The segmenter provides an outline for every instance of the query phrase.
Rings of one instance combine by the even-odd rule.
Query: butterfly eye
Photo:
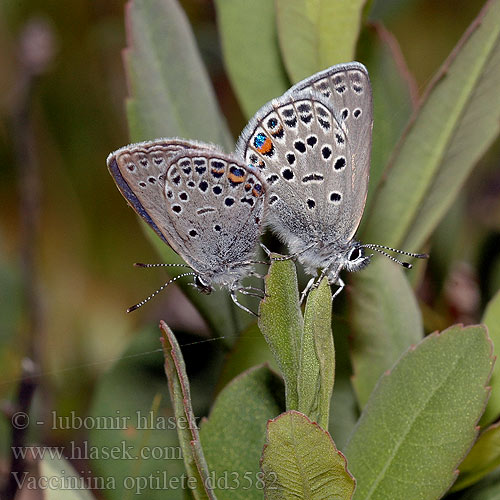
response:
[[[352,262],[358,260],[361,256],[362,258],[363,253],[361,249],[357,247],[354,247],[349,254],[348,259],[348,260]]]

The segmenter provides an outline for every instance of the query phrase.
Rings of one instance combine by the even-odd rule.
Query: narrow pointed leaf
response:
[[[480,326],[463,327],[456,324],[439,334],[433,334],[427,337],[415,348],[410,349],[391,370],[382,377],[365,407],[346,449],[350,469],[358,482],[354,499],[373,500],[386,500],[390,498],[401,498],[429,500],[441,498],[456,478],[456,469],[476,438],[477,432],[476,424],[483,410],[488,395],[487,384],[493,363],[491,342],[484,327]]]
[[[361,34],[356,57],[366,65],[370,73],[373,96],[373,110],[374,116],[373,139],[371,158],[369,191],[364,213],[369,214],[371,200],[390,158],[391,154],[412,114],[416,105],[416,84],[407,67],[396,39],[380,24],[366,26]],[[367,219],[363,218],[362,223]]]
[[[488,328],[489,334],[493,343],[495,353],[498,359],[500,352],[500,291],[499,290],[486,307],[482,321]],[[500,415],[500,361],[496,361],[490,381],[491,391],[491,395],[480,423],[483,427],[497,420]]]
[[[217,143],[230,151],[234,145],[226,126],[225,120],[219,109],[213,89],[197,48],[191,28],[186,17],[177,0],[131,0],[126,7],[127,48],[124,52],[124,61],[129,87],[129,97],[127,103],[127,112],[131,141],[149,140],[159,137],[180,137]],[[221,336],[226,336],[240,330],[246,319],[238,312],[233,312],[233,305],[227,299],[227,293],[218,291],[210,296],[203,296],[187,284],[191,279],[185,278],[177,282],[206,320],[214,332]],[[183,263],[182,259],[172,250],[164,245],[153,232],[148,230],[147,234],[166,263]],[[172,277],[186,271],[171,268],[168,274]]]
[[[487,429],[481,434],[463,462],[459,466],[460,474],[456,482],[452,487],[452,491],[457,491],[465,488],[477,482],[485,476],[500,466],[500,424],[495,424]]]
[[[298,375],[300,346],[304,328],[304,324],[299,302],[297,277],[294,263],[290,260],[273,261],[265,280],[265,288],[267,296],[260,304],[259,327],[267,342],[273,354],[285,381],[287,409],[297,409],[298,405],[297,380]]]
[[[282,380],[264,364],[244,372],[226,386],[218,396],[207,420],[202,423],[200,436],[211,476],[215,483],[215,492],[219,500],[262,500],[262,482],[259,478],[259,460],[265,440],[266,424],[269,419],[273,418],[284,409],[284,389]],[[228,486],[224,487],[224,477]]]
[[[266,102],[284,93],[290,85],[281,59],[276,26],[275,6],[273,1],[265,0],[216,0],[217,17],[225,63],[234,89],[245,114],[248,120]]]
[[[176,0],[132,0],[127,4],[126,21],[128,47],[124,54],[130,94],[127,106],[130,133],[133,141],[148,140],[159,137],[170,137],[175,136],[211,142],[222,145],[229,151],[234,147],[223,117],[219,111],[214,92],[198,51],[191,28],[183,11]]]
[[[216,498],[208,482],[208,469],[200,442],[197,426],[191,403],[189,382],[187,378],[184,361],[177,340],[167,325],[163,321],[159,324],[162,331],[163,348],[165,359],[165,370],[168,380],[169,390],[177,424],[176,427],[187,473],[190,478],[194,478],[196,486],[192,491],[196,500]]]
[[[362,13],[365,0],[276,0],[276,8],[279,38],[285,64],[291,79],[295,83],[313,74],[334,64],[353,61],[357,40],[360,28]]]
[[[264,474],[266,500],[284,500],[291,499],[318,500],[327,498],[333,500],[351,500],[355,485],[354,479],[347,469],[345,457],[336,448],[334,443],[329,434],[316,424],[312,422],[304,415],[294,410],[281,415],[268,423],[266,443],[262,456],[261,467]]]
[[[423,337],[423,327],[421,315],[415,296],[405,276],[405,271],[399,266],[377,254],[370,266],[353,276],[353,289],[350,295],[350,311],[353,329],[351,347],[351,360],[354,372],[353,383],[360,407],[365,405],[377,381],[384,372],[389,369],[410,346],[419,342]]]
[[[318,288],[310,291],[307,301],[304,320],[304,332],[301,347],[298,380],[299,411],[305,414],[314,421],[318,422],[322,428],[328,429],[329,410],[335,375],[335,355],[331,325],[332,318],[331,307],[332,300],[330,287],[326,278],[324,278]]]
[[[390,246],[415,250],[424,243],[448,209],[474,166],[498,134],[500,119],[500,101],[497,96],[500,85],[500,0],[490,0],[466,32],[462,39],[438,73],[430,87],[414,120],[407,130],[393,159],[392,167],[386,180],[376,195],[366,230],[367,241],[380,242]]]

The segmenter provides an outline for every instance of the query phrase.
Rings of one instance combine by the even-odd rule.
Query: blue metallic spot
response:
[[[255,138],[254,141],[254,145],[257,149],[261,148],[264,143],[266,139],[266,137],[263,133],[259,133]]]
[[[236,167],[232,166],[234,167],[231,167],[230,172],[236,176],[241,177],[242,175],[243,177],[245,173],[244,169]]]

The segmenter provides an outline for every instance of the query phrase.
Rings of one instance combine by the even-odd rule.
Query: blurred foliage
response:
[[[0,163],[2,169],[0,227],[0,347],[2,407],[9,416],[8,402],[19,384],[21,359],[30,352],[23,287],[20,248],[18,176],[19,156],[15,148],[13,120],[18,108],[25,69],[20,63],[20,40],[27,23],[41,19],[52,32],[54,54],[47,70],[36,79],[30,97],[29,108],[41,176],[40,231],[35,249],[40,284],[38,294],[43,313],[40,337],[37,341],[41,375],[32,410],[33,420],[46,423],[30,425],[29,442],[61,447],[88,439],[85,429],[56,429],[51,424],[53,415],[113,414],[117,409],[150,411],[156,392],[163,390],[162,412],[171,411],[161,370],[162,356],[149,353],[159,348],[157,323],[164,318],[178,336],[185,357],[196,417],[208,414],[220,372],[226,382],[239,371],[270,357],[259,338],[244,360],[245,348],[236,343],[234,356],[223,369],[223,361],[232,342],[210,341],[210,329],[183,294],[175,286],[136,313],[126,316],[125,308],[148,295],[166,280],[166,273],[134,269],[132,262],[157,262],[160,258],[116,189],[104,164],[108,153],[130,141],[125,111],[127,88],[121,53],[125,46],[124,1],[90,2],[83,0],[68,0],[63,7],[56,0],[20,2],[4,0],[0,5]],[[500,144],[498,140],[483,157],[431,239],[432,256],[418,289],[426,333],[460,321],[466,324],[480,322],[486,305],[500,287]],[[370,4],[369,20],[383,24],[400,46],[401,55],[415,81],[414,88],[420,94],[482,6],[483,0],[411,0],[399,1],[375,0]],[[246,122],[244,117],[259,104],[253,99],[239,105],[225,72],[214,3],[208,0],[181,0],[231,134],[236,138]],[[386,107],[393,102],[394,123],[405,123],[411,107],[406,98],[389,99],[385,88],[375,89]],[[10,438],[7,418],[0,420],[0,469],[6,471]],[[400,128],[380,123],[375,100],[376,126],[389,130],[378,144],[393,144]],[[350,393],[340,391],[350,378],[348,366],[336,381],[339,403],[349,401]],[[373,33],[364,32],[358,51],[367,54]],[[88,461],[76,461],[79,474],[92,468]],[[378,162],[387,162],[387,153],[377,150]],[[259,332],[248,329],[245,344]],[[342,299],[334,307],[345,316]],[[385,68],[378,69],[377,84],[381,82]],[[176,443],[175,436],[162,436],[169,443]],[[350,413],[346,411],[346,427],[351,427]],[[216,1],[218,10],[225,2]]]

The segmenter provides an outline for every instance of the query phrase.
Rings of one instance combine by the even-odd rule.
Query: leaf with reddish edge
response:
[[[167,376],[170,394],[177,423],[176,427],[187,473],[190,478],[194,478],[194,488],[192,492],[196,500],[208,499],[217,500],[208,483],[208,469],[199,438],[199,434],[191,404],[190,389],[183,358],[177,340],[165,322],[161,321],[160,326],[162,333],[162,341],[165,360],[165,371]]]
[[[330,435],[319,426],[302,413],[293,410],[282,414],[268,423],[266,441],[262,455],[261,466],[264,477],[266,500],[285,500],[290,499],[318,500],[327,498],[334,500],[351,500],[355,487],[355,480],[348,470],[345,457],[336,447]]]
[[[487,386],[493,364],[492,345],[484,326],[468,326],[455,325],[440,333],[430,334],[416,346],[409,349],[389,372],[383,375],[370,397],[345,449],[351,471],[357,479],[356,499],[371,500],[385,500],[389,498],[406,498],[414,500],[431,500],[441,498],[456,478],[458,465],[472,446],[478,431],[476,425],[485,407],[489,390]]]

